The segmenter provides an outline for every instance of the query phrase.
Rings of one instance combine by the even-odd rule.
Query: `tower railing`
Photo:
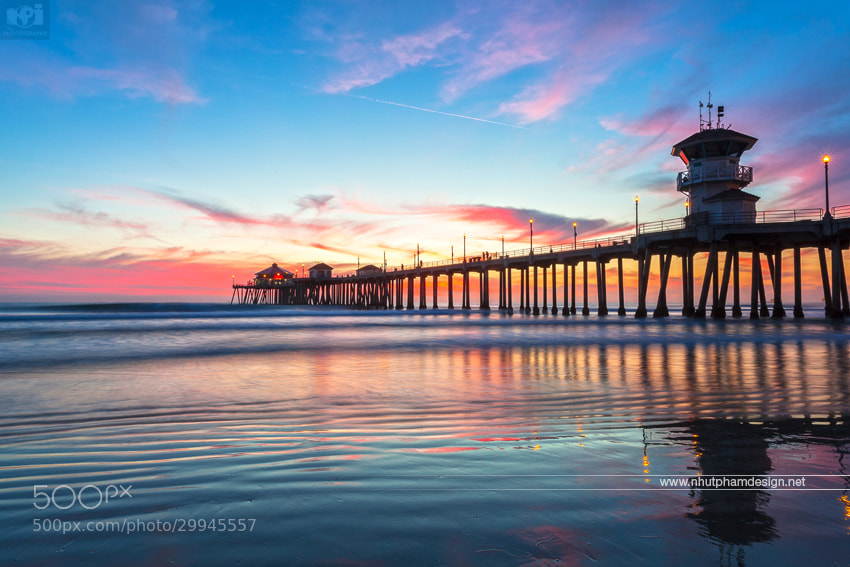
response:
[[[679,173],[677,179],[677,190],[682,191],[684,187],[694,184],[708,181],[731,180],[738,181],[745,185],[752,182],[753,176],[752,167],[735,164],[721,163],[715,163],[690,167],[688,170]]]

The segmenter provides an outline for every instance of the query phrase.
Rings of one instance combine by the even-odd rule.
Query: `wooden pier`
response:
[[[655,297],[653,317],[669,316],[667,301],[668,279],[672,262],[681,262],[683,313],[687,317],[724,319],[731,287],[733,317],[742,316],[739,258],[748,254],[751,260],[750,318],[785,316],[782,269],[784,261],[793,261],[793,317],[803,318],[801,250],[817,249],[826,312],[829,317],[850,316],[850,309],[842,251],[850,246],[850,206],[841,206],[824,215],[821,209],[758,212],[756,219],[730,218],[707,224],[694,224],[689,217],[641,224],[634,235],[538,247],[456,261],[425,262],[416,267],[394,268],[374,273],[323,278],[294,278],[278,286],[233,285],[232,304],[330,305],[404,310],[438,308],[438,282],[447,280],[447,309],[455,309],[456,292],[460,293],[460,309],[472,309],[474,296],[479,310],[488,311],[494,308],[504,313],[590,315],[588,263],[595,263],[596,315],[608,315],[610,305],[607,266],[616,263],[616,314],[627,315],[624,299],[624,262],[629,262],[636,271],[638,283],[638,304],[633,316],[640,318],[649,316],[648,299]],[[701,254],[707,257],[699,288],[695,287],[694,257]],[[652,270],[659,275],[659,289],[649,290]],[[491,278],[498,278],[498,297],[490,298]],[[773,289],[772,311],[768,305],[766,289]],[[430,303],[426,293],[426,281],[432,281]],[[767,274],[763,273],[763,258],[768,266]],[[519,290],[513,289],[518,278]],[[477,283],[477,294],[471,288]],[[557,296],[560,287],[564,297]]]
[[[264,270],[251,285],[233,285],[232,304],[327,305],[404,310],[438,308],[438,286],[445,277],[448,309],[455,309],[455,287],[459,278],[460,309],[471,310],[473,295],[481,312],[496,308],[502,313],[590,315],[588,265],[595,264],[596,315],[607,316],[614,301],[619,316],[626,316],[624,263],[635,269],[630,276],[637,281],[637,306],[633,316],[641,319],[649,315],[650,300],[654,298],[653,317],[668,317],[667,289],[672,264],[680,263],[684,317],[724,319],[731,289],[733,318],[743,316],[739,270],[742,256],[750,258],[749,318],[786,317],[783,289],[783,263],[793,262],[793,317],[802,319],[802,250],[816,250],[826,313],[831,318],[850,316],[850,309],[842,251],[850,246],[850,205],[828,208],[828,155],[823,158],[826,177],[826,210],[756,211],[757,196],[742,190],[753,181],[753,168],[739,164],[740,156],[755,145],[757,139],[712,123],[710,113],[707,126],[701,115],[700,131],[673,146],[672,155],[680,158],[687,169],[678,174],[676,190],[687,195],[688,208],[686,217],[637,225],[629,235],[537,247],[503,253],[424,263],[409,267],[363,269],[352,275],[330,277],[330,267],[320,263],[310,276],[271,281]],[[694,266],[697,255],[706,259],[698,289]],[[616,262],[617,284],[607,282],[608,264]],[[491,300],[491,278],[498,278],[498,295]],[[432,297],[429,305],[425,287],[430,279]],[[581,303],[577,310],[577,284],[581,282]],[[608,291],[616,284],[616,300],[609,299]],[[650,290],[650,280],[658,280],[658,289]],[[767,298],[771,287],[773,300],[770,307]],[[471,291],[477,279],[477,294]]]

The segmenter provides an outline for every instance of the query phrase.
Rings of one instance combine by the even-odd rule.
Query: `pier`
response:
[[[700,121],[700,131],[673,146],[672,155],[680,158],[687,169],[677,174],[676,189],[687,196],[687,213],[684,217],[635,225],[635,230],[625,235],[540,246],[500,253],[387,268],[360,269],[353,275],[331,276],[330,267],[320,263],[306,278],[287,272],[274,281],[258,272],[256,279],[244,285],[233,283],[232,304],[322,305],[403,310],[447,308],[541,315],[609,315],[609,307],[620,316],[628,315],[624,299],[627,267],[630,281],[637,280],[637,306],[632,315],[637,318],[669,316],[667,293],[671,266],[680,263],[684,317],[726,319],[730,292],[732,317],[742,317],[747,305],[749,319],[786,317],[782,266],[793,263],[793,291],[788,297],[792,317],[802,318],[802,255],[804,250],[816,250],[826,316],[834,319],[850,316],[843,252],[850,244],[850,205],[828,208],[828,156],[824,156],[826,208],[758,212],[756,205],[759,197],[742,190],[753,181],[753,168],[739,164],[740,156],[755,145],[757,139],[721,126],[723,107],[718,107],[718,123]],[[750,259],[750,294],[742,299],[741,258]],[[446,284],[446,305],[438,305],[438,287],[443,280]],[[702,274],[695,273],[694,264],[696,258],[705,259]],[[616,266],[615,281],[608,282],[609,266]],[[595,285],[595,305],[590,305],[589,286]],[[595,282],[589,280],[589,263],[594,265]],[[656,289],[650,289],[650,280],[659,282]],[[425,291],[430,281],[431,298]]]

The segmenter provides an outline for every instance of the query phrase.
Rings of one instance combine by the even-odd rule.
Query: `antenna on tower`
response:
[[[703,131],[703,126],[704,124],[702,116],[702,110],[704,106],[702,101],[700,101],[699,104],[699,113],[700,111],[699,117],[699,121],[700,131]]]
[[[700,131],[713,129],[712,110],[714,106],[711,102],[711,93],[709,90],[708,97],[708,103],[704,105],[702,101],[699,102],[700,114]],[[717,107],[717,112],[716,129],[724,128],[721,120],[724,116],[725,112],[725,107],[721,105]],[[703,119],[702,108],[704,107],[708,108],[708,117],[707,121]]]

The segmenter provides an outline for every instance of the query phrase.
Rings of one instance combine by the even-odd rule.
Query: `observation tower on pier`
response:
[[[753,167],[739,164],[742,154],[753,147],[757,139],[733,130],[723,125],[724,106],[717,106],[716,122],[712,118],[712,105],[709,92],[708,120],[703,120],[702,111],[704,105],[700,101],[700,131],[674,145],[671,154],[680,158],[687,168],[678,174],[677,190],[688,195],[688,223],[693,224],[707,224],[755,222],[757,196],[742,190],[753,181]]]

